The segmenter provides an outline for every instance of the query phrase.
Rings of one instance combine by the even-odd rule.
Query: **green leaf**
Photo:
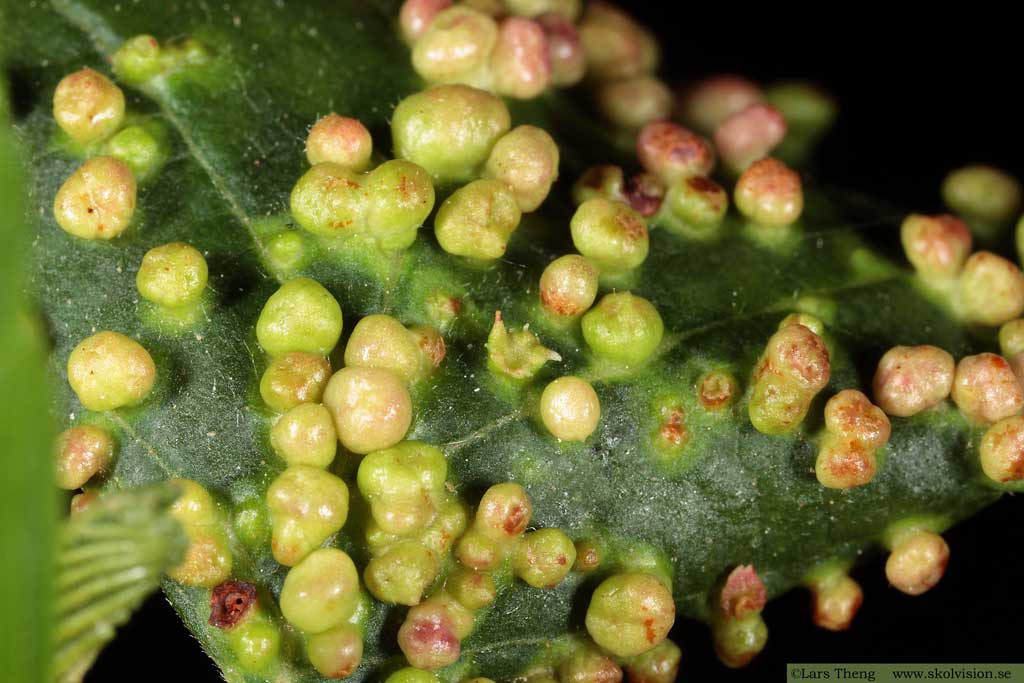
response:
[[[543,124],[562,144],[562,181],[554,196],[513,235],[506,257],[491,268],[472,267],[441,252],[426,228],[408,252],[385,256],[369,250],[329,248],[301,232],[306,258],[294,268],[268,258],[271,238],[290,229],[288,193],[306,168],[302,144],[309,124],[330,111],[357,117],[372,131],[378,153],[388,154],[388,117],[398,100],[421,87],[392,23],[394,13],[358,0],[289,5],[56,0],[52,7],[19,5],[8,33],[15,42],[7,61],[26,105],[14,128],[27,158],[34,223],[31,289],[54,344],[50,368],[60,422],[71,425],[88,417],[66,382],[64,365],[73,346],[96,330],[115,330],[139,340],[156,359],[159,384],[145,404],[105,415],[121,446],[106,488],[134,487],[173,477],[195,478],[231,509],[258,503],[283,465],[267,444],[271,418],[256,389],[266,361],[255,340],[255,324],[261,308],[281,280],[301,274],[323,283],[343,306],[346,325],[369,313],[389,313],[407,324],[430,324],[432,301],[458,298],[463,312],[445,335],[449,354],[432,380],[414,386],[415,419],[409,436],[442,447],[458,494],[475,503],[488,485],[513,479],[526,487],[534,503],[534,526],[559,526],[572,537],[602,536],[614,552],[596,575],[575,574],[551,591],[508,584],[463,645],[462,661],[444,674],[453,680],[473,672],[508,680],[556,640],[581,632],[583,611],[598,580],[652,548],[671,565],[677,605],[686,617],[710,621],[709,592],[725,570],[737,564],[755,564],[772,598],[798,585],[814,566],[876,550],[889,524],[911,516],[930,515],[941,530],[999,497],[980,474],[972,446],[980,436],[952,406],[897,420],[878,475],[870,485],[843,493],[823,489],[812,474],[823,400],[795,435],[768,437],[752,429],[743,399],[721,414],[698,409],[694,385],[709,368],[728,368],[748,387],[750,374],[769,337],[785,314],[803,309],[824,316],[833,372],[823,398],[845,388],[868,386],[879,355],[895,344],[937,344],[959,357],[981,347],[948,312],[918,290],[907,271],[876,250],[903,216],[857,197],[812,186],[800,230],[781,244],[760,244],[732,217],[716,242],[695,241],[654,230],[649,258],[632,278],[615,284],[653,301],[665,322],[666,337],[649,365],[630,373],[604,365],[586,352],[577,328],[555,325],[542,314],[535,285],[545,264],[570,250],[568,188],[586,163],[615,161],[621,156],[578,103],[558,94],[513,107],[514,122]],[[143,32],[164,40],[190,35],[206,46],[210,57],[126,92],[131,115],[163,126],[171,149],[166,165],[140,191],[136,227],[113,242],[84,242],[58,228],[49,206],[62,183],[81,162],[53,124],[49,102],[58,79],[85,64],[109,74],[106,59],[127,39]],[[162,320],[136,293],[134,275],[146,250],[171,241],[187,241],[207,256],[212,294],[195,323],[182,329]],[[534,411],[544,383],[564,373],[589,378],[600,396],[603,419],[587,445],[558,445],[542,429]],[[534,382],[519,390],[490,375],[484,342],[496,309],[511,327],[526,324],[564,360],[544,366]],[[166,581],[163,587],[190,630],[232,681],[265,679],[242,671],[224,635],[207,624],[210,591]],[[394,636],[405,609],[373,603],[362,665],[352,680],[374,679],[401,663]],[[273,560],[267,543],[249,546],[230,530],[236,575],[278,597],[286,570]],[[685,410],[690,441],[678,457],[666,457],[652,445],[663,397],[676,396]],[[294,632],[286,632],[274,681],[317,681]],[[335,541],[365,568],[364,517],[355,513]],[[340,455],[334,470],[352,484],[357,459]]]

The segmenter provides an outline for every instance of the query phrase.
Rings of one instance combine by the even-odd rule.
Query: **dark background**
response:
[[[815,14],[789,17],[716,3],[715,14],[696,11],[691,3],[623,3],[660,35],[664,51],[664,73],[679,81],[719,72],[740,73],[764,82],[794,77],[813,80],[838,97],[841,113],[835,129],[820,149],[816,171],[821,180],[853,188],[920,212],[940,212],[939,186],[946,171],[976,160],[994,164],[1024,179],[1021,51],[1014,21],[973,7],[959,7],[955,16],[941,17],[936,4],[905,20],[858,5],[831,5]],[[770,633],[768,647],[749,668],[731,673],[716,662],[706,627],[689,621],[678,624],[675,637],[684,650],[682,681],[783,680],[786,662],[1020,662],[1024,629],[1024,564],[1019,560],[1024,543],[1024,505],[1009,497],[945,534],[953,554],[945,579],[928,594],[913,599],[887,587],[880,557],[853,572],[865,591],[865,602],[850,631],[834,635],[811,625],[807,592],[797,590],[769,604],[764,614]],[[221,679],[162,597],[152,597],[101,656],[86,681],[126,681],[126,662],[147,662],[147,673],[157,662],[161,678],[199,683]]]

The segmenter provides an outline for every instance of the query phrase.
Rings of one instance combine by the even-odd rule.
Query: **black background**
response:
[[[815,81],[837,96],[842,109],[836,128],[820,149],[816,172],[822,180],[857,189],[921,212],[940,212],[939,186],[944,173],[960,164],[978,161],[990,162],[1024,178],[1023,110],[1020,106],[1022,58],[1014,21],[976,6],[958,6],[956,16],[942,16],[935,5],[905,20],[856,4],[823,4],[828,10],[781,17],[775,2],[769,11],[753,11],[738,4],[695,9],[692,3],[630,3],[629,8],[660,35],[665,54],[663,74],[678,81],[718,72],[742,73],[761,81],[800,77]],[[716,662],[706,627],[692,622],[679,623],[675,637],[684,651],[681,681],[783,681],[786,662],[1022,662],[1024,570],[1019,553],[1024,544],[1024,504],[1008,497],[945,534],[953,554],[947,575],[934,591],[912,599],[887,586],[880,557],[853,572],[865,590],[866,601],[850,631],[836,635],[811,625],[807,593],[797,590],[771,603],[764,612],[770,634],[767,648],[749,668],[731,673]],[[159,671],[160,678],[198,683],[220,681],[213,667],[161,597],[153,597],[101,655],[87,682],[133,680],[139,673]]]

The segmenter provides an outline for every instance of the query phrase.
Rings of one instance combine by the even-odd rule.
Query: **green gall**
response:
[[[911,214],[901,223],[901,240],[905,254],[918,274],[928,279],[948,279],[959,275],[971,251],[972,237],[967,225],[959,219],[950,215],[930,216]]]
[[[722,410],[730,406],[739,392],[739,382],[730,372],[723,370],[711,370],[701,377],[698,384],[698,399],[701,405],[705,410],[712,411]]]
[[[523,486],[509,482],[491,486],[484,494],[476,511],[475,528],[487,537],[501,541],[511,540],[519,536],[525,531],[533,512],[532,504]]]
[[[302,235],[297,232],[290,231],[281,233],[273,237],[266,245],[266,257],[272,269],[282,271],[290,271],[299,267],[303,262],[305,255],[305,245]]]
[[[978,250],[967,259],[959,280],[959,309],[964,318],[970,322],[983,325],[998,326],[1021,315],[1024,310],[1024,275],[1014,263],[991,252]]]
[[[574,203],[578,206],[591,199],[598,197],[620,202],[628,203],[625,191],[625,181],[623,172],[620,167],[612,165],[598,165],[589,167],[580,177],[573,187],[572,194]]]
[[[613,659],[602,653],[592,646],[584,646],[578,648],[565,660],[559,664],[557,671],[559,683],[621,683],[623,672]]]
[[[586,573],[596,570],[601,566],[604,551],[600,543],[593,539],[587,538],[578,540],[575,544],[576,554],[576,560],[573,567],[574,571]]]
[[[909,530],[900,536],[893,545],[885,566],[886,577],[892,586],[909,595],[919,595],[931,589],[940,581],[944,573],[950,557],[949,547],[941,536],[931,531],[923,529]]]
[[[991,424],[1008,417],[1018,414],[1024,406],[1024,393],[1009,363],[1001,356],[989,352],[962,358],[956,367],[951,393],[952,399],[963,414],[974,422],[982,424]]]
[[[78,344],[69,355],[67,363],[68,381],[83,406],[92,411],[107,411],[140,403],[148,396],[156,381],[156,367],[148,351],[137,342],[117,332],[105,331],[94,334]]]
[[[314,403],[320,400],[331,374],[330,361],[323,356],[314,353],[298,352],[289,352],[272,359],[260,382],[260,394],[266,404],[275,411],[282,413],[302,404]]]
[[[655,306],[645,299],[627,292],[606,294],[595,307],[585,314],[582,320],[583,336],[589,348],[597,357],[630,366],[641,364],[653,354],[661,342],[664,332],[664,324]]]
[[[581,255],[570,254],[559,258],[549,264],[543,272],[540,279],[539,294],[541,302],[545,309],[557,316],[571,318],[585,313],[593,304],[598,292],[599,270],[587,259]]]
[[[486,14],[464,5],[456,5],[437,13],[427,28],[414,44],[412,52],[412,64],[417,73],[429,82],[448,83],[462,83],[483,88],[489,86],[489,76],[486,69],[498,39],[498,27],[494,19]]]
[[[185,243],[175,242],[151,249],[144,256],[136,277],[136,285],[141,296],[152,303],[169,308],[175,308],[193,304],[200,298],[206,287],[208,279],[208,268],[205,258],[197,249]]]
[[[62,489],[71,490],[81,488],[94,476],[108,467],[114,455],[114,441],[108,432],[94,425],[83,425],[63,431],[57,438],[54,445],[55,479],[57,486]]]
[[[476,176],[497,140],[510,129],[511,121],[508,109],[502,100],[487,92],[463,85],[447,85],[434,87],[406,98],[394,110],[391,126],[396,157],[414,162],[423,168],[437,181],[443,183],[465,182]]]
[[[501,137],[491,151],[483,171],[485,177],[499,180],[507,185],[515,197],[521,211],[527,213],[538,209],[549,193],[552,185],[558,177],[559,151],[556,143],[545,130],[532,126],[525,125],[517,127]]]
[[[668,638],[652,649],[636,657],[628,659],[625,664],[625,669],[629,683],[675,683],[678,679],[681,656],[681,652],[678,646]]]
[[[781,330],[786,327],[792,325],[802,325],[818,336],[822,336],[825,331],[825,326],[823,321],[816,316],[808,313],[792,313],[783,318],[777,329]]]
[[[446,343],[439,330],[433,327],[424,325],[416,325],[408,329],[420,351],[420,366],[419,377],[427,376],[441,365],[447,353]]]
[[[337,448],[337,437],[330,412],[324,406],[313,403],[305,403],[291,408],[275,423],[270,433],[271,444],[275,452],[289,465],[308,465],[326,469],[334,460]]]
[[[516,576],[534,588],[554,588],[570,573],[576,558],[576,551],[572,540],[561,529],[547,528],[525,534],[516,544],[511,554],[511,567]]]
[[[103,154],[119,159],[125,163],[139,183],[144,183],[153,178],[165,159],[166,154],[163,142],[155,131],[155,126],[133,125],[122,129],[107,141],[103,148]]]
[[[374,521],[386,532],[396,534],[407,534],[433,523],[447,474],[447,463],[441,450],[423,442],[407,441],[395,446],[370,453],[360,463],[357,475],[357,482],[360,492],[369,504]]]
[[[723,122],[731,116],[765,99],[761,87],[746,78],[734,75],[719,75],[706,78],[696,83],[686,91],[681,99],[680,108],[683,120],[693,126],[702,133],[710,134]]]
[[[667,119],[671,113],[673,105],[673,94],[664,82],[655,77],[646,75],[624,80],[613,81],[599,85],[596,94],[597,106],[604,118],[612,124],[628,130],[637,130],[652,122]]]
[[[594,431],[599,423],[601,411],[599,398],[590,383],[578,377],[566,376],[554,380],[545,387],[540,400],[540,416],[545,427],[551,435],[561,441],[584,442]]]
[[[99,156],[88,160],[67,179],[55,197],[53,207],[54,216],[59,226],[70,235],[85,239],[112,239],[123,233],[130,225],[136,209],[136,182],[131,170],[124,162],[109,156]]]
[[[998,338],[1001,352],[1004,357],[1011,358],[1023,352],[1024,352],[1024,319],[1016,319],[1005,323],[1001,327],[998,334]]]
[[[939,404],[949,396],[953,385],[955,361],[949,353],[935,346],[925,345],[913,347],[901,346],[894,347],[885,353],[880,360],[873,381],[874,400],[889,415],[907,417],[929,409]]]
[[[241,542],[252,548],[261,547],[270,542],[271,526],[268,511],[261,497],[252,497],[237,503],[234,507],[232,523],[235,533]]]
[[[261,347],[272,356],[297,351],[326,356],[334,349],[341,334],[343,322],[341,307],[330,292],[314,280],[307,278],[295,278],[284,283],[266,302],[257,321],[256,334]]]
[[[504,4],[507,11],[511,14],[527,17],[538,17],[545,14],[554,13],[571,21],[576,20],[582,9],[582,0],[505,0]]]
[[[445,583],[445,590],[451,594],[458,602],[471,611],[479,610],[493,603],[497,595],[497,590],[493,579],[490,574],[458,568],[449,574]]]
[[[412,606],[420,603],[424,593],[437,576],[439,566],[438,557],[430,550],[414,541],[406,541],[391,548],[384,553],[370,560],[364,573],[364,580],[367,588],[374,597],[382,602],[402,604]]]
[[[496,311],[494,323],[488,337],[486,345],[488,352],[488,367],[494,372],[508,377],[516,381],[529,381],[549,361],[561,361],[561,355],[543,346],[537,336],[528,330],[528,326],[513,332],[507,331],[500,311]]]
[[[714,167],[715,161],[714,152],[709,143],[702,137],[677,124],[667,121],[654,121],[644,126],[637,136],[636,147],[637,158],[646,170],[662,178],[667,184],[672,185],[690,176],[708,176]]]
[[[53,96],[53,116],[60,128],[76,142],[85,145],[105,139],[115,132],[123,123],[125,111],[125,100],[122,90],[103,74],[87,67],[66,76],[58,83]]]
[[[972,165],[954,171],[947,175],[942,184],[942,196],[945,203],[952,211],[962,217],[983,240],[991,241],[1019,214],[1022,204],[1022,188],[1019,181],[999,169],[984,165]]]
[[[578,251],[598,266],[602,273],[617,274],[629,271],[641,265],[647,257],[649,248],[648,231],[644,219],[629,206],[623,203],[602,198],[593,198],[579,205],[570,222],[570,226],[573,243]]]
[[[439,677],[432,671],[411,667],[405,667],[391,674],[385,681],[385,683],[439,683]]]
[[[513,193],[504,183],[494,180],[476,180],[454,192],[440,207],[435,218],[435,234],[441,247],[450,254],[482,260],[494,260],[505,255],[509,239],[520,223],[521,211]]]
[[[401,160],[388,160],[375,169],[366,177],[366,190],[365,218],[367,231],[383,250],[399,250],[407,248],[414,242],[418,231],[433,209],[435,201],[434,187],[427,172],[416,164]]]
[[[501,21],[496,42],[490,58],[490,67],[494,90],[503,95],[519,99],[530,99],[542,94],[551,83],[551,68],[549,56],[549,46],[544,28],[536,21],[519,17],[507,17]]]
[[[366,198],[366,192],[363,186],[363,179],[357,172],[331,162],[324,162],[315,165],[297,181],[290,195],[290,209],[293,217],[300,227],[314,234],[325,236],[335,236],[351,234],[363,226]]]
[[[803,420],[815,395],[828,383],[831,371],[829,353],[822,339],[806,326],[799,324],[783,327],[771,337],[753,375],[753,392],[747,408],[753,427],[766,434],[781,434],[795,429]]]
[[[980,461],[983,472],[991,480],[1001,483],[1018,481],[1024,478],[1024,417],[1014,416],[999,421],[985,432],[979,448]]]
[[[344,362],[347,367],[371,367],[389,369],[407,382],[419,379],[428,362],[424,363],[423,352],[420,347],[417,338],[396,319],[387,315],[377,314],[363,317],[353,329],[345,349]]]
[[[480,572],[492,571],[498,568],[504,557],[504,552],[498,541],[490,536],[486,535],[475,529],[471,529],[458,539],[455,549],[455,557],[462,565],[472,570]]]
[[[232,650],[236,657],[242,669],[248,672],[261,672],[267,670],[273,663],[277,661],[280,650],[280,632],[276,625],[265,615],[258,613],[248,618],[242,623],[231,629],[228,633],[228,639]]]
[[[380,368],[347,367],[336,372],[329,382],[323,397],[323,403],[332,413],[339,439],[346,448],[355,453],[367,453],[393,446],[403,439],[412,422],[412,401],[408,390],[401,378],[392,371]]]
[[[742,620],[731,620],[718,623],[713,627],[714,646],[716,654],[723,664],[731,668],[739,668],[747,665],[758,654],[762,651],[767,641],[768,634],[766,625],[760,615],[754,615]]]
[[[307,136],[305,150],[307,159],[311,165],[329,162],[357,171],[363,171],[369,164],[372,153],[372,139],[370,133],[359,120],[331,113],[317,120],[311,128]]]
[[[322,548],[314,551],[300,563],[290,569],[284,581],[280,596],[280,606],[283,616],[296,627],[310,634],[322,633],[341,625],[346,622],[356,609],[359,598],[359,579],[357,570],[350,557],[343,551],[333,548]]]
[[[364,646],[362,637],[358,631],[351,627],[343,625],[311,636],[306,640],[306,654],[314,668],[323,676],[330,679],[340,679],[349,677],[358,667],[362,659]]]
[[[687,176],[669,185],[665,199],[665,205],[668,211],[676,221],[667,221],[665,227],[674,232],[684,232],[688,229],[700,232],[706,232],[717,227],[722,223],[729,206],[728,194],[719,184],[702,176]]]
[[[461,651],[461,639],[458,632],[459,628],[447,605],[431,600],[411,608],[398,632],[398,645],[410,664],[419,669],[436,669],[455,663],[459,658]]]
[[[659,63],[659,50],[657,42],[652,34],[615,6],[607,3],[590,3],[579,24],[579,33],[586,55],[588,76],[599,83],[635,77],[653,72]]]
[[[730,116],[715,129],[714,138],[715,145],[724,164],[734,172],[742,172],[754,162],[767,156],[786,136],[788,129],[786,120],[781,112],[770,104],[756,103]]]
[[[126,40],[111,58],[114,73],[125,82],[132,84],[139,84],[149,80],[161,73],[163,66],[162,52],[159,42],[152,35],[142,34]]]
[[[273,525],[271,548],[276,560],[285,566],[294,566],[308,556],[328,538],[341,529],[347,518],[349,507],[349,496],[346,484],[339,478],[317,467],[302,465],[292,465],[276,478],[268,489],[266,498]]]
[[[765,89],[764,95],[765,101],[780,111],[793,132],[816,137],[831,127],[838,113],[838,106],[835,100],[816,86],[810,83],[796,81],[772,84]]]
[[[469,513],[467,506],[461,499],[454,495],[444,495],[438,506],[438,510],[433,523],[419,535],[420,542],[440,556],[446,555],[458,539],[465,531],[467,526]]]
[[[767,157],[752,163],[742,174],[737,182],[734,192],[734,201],[737,209],[757,226],[772,228],[785,227],[795,222],[801,215],[804,205],[802,185],[799,175],[777,159]]]
[[[593,593],[585,617],[587,631],[597,644],[612,654],[622,657],[639,655],[653,648],[665,639],[675,620],[675,605],[670,592],[658,578],[650,574],[633,572],[610,576],[604,580]]]
[[[228,540],[217,505],[207,490],[195,481],[178,479],[172,480],[183,492],[170,508],[171,513],[184,527],[189,544],[182,562],[167,573],[170,578],[185,585],[213,587],[226,581],[230,576],[233,562]]]

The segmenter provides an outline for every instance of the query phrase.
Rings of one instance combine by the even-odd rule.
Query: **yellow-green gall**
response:
[[[625,13],[611,4],[602,2],[589,4],[579,24],[579,32],[587,57],[588,76],[597,81],[603,82],[629,78],[653,72],[659,62],[659,48],[654,36]]]
[[[364,170],[368,166],[372,152],[372,139],[370,133],[359,120],[331,113],[319,119],[311,128],[307,136],[305,149],[307,159],[312,166],[324,162],[331,162],[356,171]]]
[[[557,669],[559,683],[621,683],[623,672],[613,659],[592,646],[585,645],[576,649],[569,657],[560,663]]]
[[[573,567],[576,557],[576,550],[572,540],[558,528],[546,528],[525,534],[515,545],[511,558],[512,569],[516,576],[535,588],[553,588],[566,577]]]
[[[228,642],[242,669],[253,673],[265,671],[273,664],[279,655],[281,635],[277,626],[261,611],[246,615],[245,621],[231,628],[227,634]]]
[[[1008,417],[1018,414],[1024,406],[1024,393],[1009,363],[1001,356],[989,352],[965,357],[957,364],[951,393],[952,399],[963,414],[976,423],[991,424]]]
[[[417,336],[412,333],[396,319],[388,315],[376,314],[362,318],[353,329],[345,349],[344,360],[346,367],[371,367],[389,369],[406,381],[417,380],[431,363],[424,358],[424,353],[419,345]]]
[[[436,577],[439,567],[438,557],[430,550],[415,541],[406,541],[394,546],[381,555],[370,560],[364,573],[365,586],[375,598],[383,602],[400,604],[412,606],[420,603],[424,593]]]
[[[277,454],[289,465],[307,465],[324,468],[328,467],[334,460],[337,448],[337,436],[330,412],[323,405],[312,403],[305,403],[290,409],[275,423],[270,432],[271,444]]]
[[[785,227],[795,222],[801,215],[804,205],[803,191],[800,176],[779,160],[769,157],[753,162],[742,174],[737,182],[734,192],[734,202],[739,211],[757,225],[772,228]]]
[[[664,324],[656,308],[647,300],[627,292],[606,294],[600,302],[582,318],[583,337],[591,351],[597,356],[611,361],[628,365],[637,365],[648,359],[658,347],[664,334]]]
[[[266,246],[266,257],[272,269],[282,271],[292,271],[301,265],[305,256],[305,243],[301,234],[296,231],[287,231],[279,234],[270,239]]]
[[[314,353],[300,352],[289,352],[276,357],[271,362],[261,378],[260,387],[260,394],[266,404],[277,412],[284,412],[302,404],[314,403],[320,400],[331,374],[330,362],[326,357]]]
[[[68,380],[80,401],[87,409],[95,411],[106,411],[137,404],[144,400],[152,389],[156,379],[156,367],[148,351],[137,342],[117,332],[105,331],[94,334],[81,342],[72,350],[67,363]]]
[[[406,441],[393,447],[375,451],[364,457],[358,469],[357,482],[360,492],[369,504],[374,521],[387,533],[406,534],[429,525],[434,519],[447,475],[447,464],[443,454],[437,447],[422,442]]]
[[[308,637],[306,644],[306,654],[314,668],[323,676],[330,679],[340,679],[349,677],[358,667],[361,661],[364,649],[362,636],[354,627],[343,625]]]
[[[960,273],[971,251],[972,239],[968,226],[961,220],[951,215],[930,216],[911,214],[901,223],[901,239],[904,251],[908,259],[919,274],[926,278],[938,279],[955,277]]]
[[[753,426],[764,434],[783,434],[796,428],[804,418],[814,397],[828,382],[831,372],[829,352],[822,339],[807,327],[801,324],[784,326],[772,336],[755,370],[753,378],[754,387],[748,408],[748,412]]]
[[[977,251],[967,259],[959,280],[959,309],[966,320],[977,324],[993,326],[1000,325],[1021,315],[1024,310],[1024,275],[1014,263],[989,251]]]
[[[281,590],[280,603],[282,614],[291,624],[310,634],[322,633],[343,624],[355,611],[359,598],[359,579],[357,570],[350,557],[343,551],[333,548],[317,549],[288,572]]]
[[[549,264],[542,273],[540,280],[539,294],[542,305],[550,312],[558,316],[569,318],[583,314],[594,304],[598,290],[598,269],[585,257],[573,253],[559,258]]]
[[[434,207],[435,193],[429,174],[420,166],[404,160],[390,160],[381,164],[366,177],[365,222],[368,233],[383,250],[399,250],[407,248],[415,241],[418,231]]]
[[[433,671],[412,667],[405,667],[391,674],[385,681],[385,683],[439,683],[439,678]],[[411,0],[407,0],[407,5]]]
[[[135,125],[126,127],[111,137],[103,146],[103,154],[122,160],[129,168],[139,183],[144,183],[151,179],[162,164],[166,156],[165,147],[159,131],[155,125]]]
[[[185,306],[195,303],[202,295],[208,280],[208,268],[205,258],[197,249],[185,243],[175,242],[151,249],[144,256],[136,277],[136,285],[141,296],[150,302],[170,308]]]
[[[519,17],[507,17],[500,22],[498,36],[489,63],[495,91],[503,95],[519,99],[529,99],[544,93],[551,81],[551,67],[548,41],[544,28],[536,21]]]
[[[114,449],[114,441],[108,432],[94,425],[84,425],[67,429],[56,438],[54,451],[55,457],[55,477],[57,486],[62,489],[71,490],[80,488],[98,473],[106,469],[112,460]]]
[[[501,99],[485,91],[462,85],[445,85],[434,87],[406,98],[398,105],[393,114],[391,126],[396,157],[414,162],[424,168],[436,181],[444,183],[465,182],[476,176],[497,140],[509,130],[511,123],[510,112]]]
[[[955,367],[955,361],[949,353],[935,346],[924,345],[914,347],[900,346],[894,347],[885,353],[880,360],[873,381],[874,400],[887,414],[902,417],[913,415],[936,406],[948,397],[952,389]]]
[[[942,198],[950,209],[965,219],[980,236],[987,240],[994,239],[1000,230],[1011,222],[1019,214],[1022,203],[1022,187],[1019,181],[999,169],[984,165],[972,165],[954,171],[947,175],[942,184]]]
[[[167,573],[171,578],[183,584],[210,587],[220,584],[230,576],[232,565],[232,558],[220,513],[217,504],[207,490],[195,481],[176,478],[173,483],[180,488],[181,494],[171,506],[170,512],[183,526],[190,544],[181,563]]]
[[[467,570],[459,568],[448,574],[445,584],[445,590],[448,592],[466,608],[473,611],[481,609],[493,603],[496,597],[496,586],[490,574]]]
[[[604,556],[604,550],[601,544],[597,541],[591,538],[579,539],[575,544],[576,554],[576,559],[573,569],[579,572],[585,573],[593,571],[600,567]]]
[[[513,332],[507,331],[500,311],[496,311],[494,323],[488,337],[486,345],[488,352],[488,366],[494,372],[502,374],[516,381],[528,381],[549,361],[561,361],[561,355],[543,346],[535,334],[528,330],[528,326]]]
[[[661,580],[651,574],[631,572],[612,576],[603,581],[593,593],[585,617],[587,631],[597,644],[616,656],[635,656],[652,649],[665,639],[675,620],[675,605],[671,594]]]
[[[999,331],[998,337],[1001,352],[1004,357],[1010,358],[1024,352],[1024,319],[1014,319],[1002,325]]]
[[[154,36],[146,34],[140,34],[125,41],[112,57],[112,67],[116,75],[123,80],[131,84],[137,84],[147,81],[159,74],[163,68],[163,62],[161,58],[161,46]]]
[[[496,570],[504,558],[504,552],[498,541],[472,528],[460,537],[455,547],[455,557],[463,565],[472,570],[482,572]]]
[[[545,428],[560,441],[585,441],[595,430],[600,420],[601,410],[599,398],[590,383],[583,379],[571,376],[565,376],[554,380],[545,387],[540,400],[540,415]]]
[[[343,236],[355,232],[364,225],[366,194],[363,177],[353,170],[332,162],[323,162],[315,165],[297,180],[290,195],[290,210],[295,221],[304,229],[312,233],[324,236]]]
[[[739,668],[747,665],[758,654],[764,649],[768,636],[766,624],[758,613],[745,619],[724,621],[714,624],[713,633],[715,653],[723,664],[731,668]]]
[[[529,17],[537,17],[549,13],[555,13],[570,20],[575,20],[580,14],[582,7],[582,0],[505,0],[504,5],[508,12],[515,15]]]
[[[603,273],[615,274],[632,270],[644,262],[648,255],[649,243],[647,227],[643,218],[626,204],[598,197],[586,201],[578,207],[570,222],[571,235],[577,250],[600,268]]]
[[[493,260],[505,255],[509,239],[520,223],[521,211],[513,193],[504,183],[496,180],[475,180],[452,194],[441,206],[435,218],[435,234],[440,245],[447,253],[482,260]]]
[[[949,547],[941,536],[931,531],[919,529],[904,533],[895,541],[885,567],[886,577],[892,586],[909,595],[920,595],[935,586],[943,576],[950,557]]]
[[[612,124],[624,129],[637,130],[651,122],[664,120],[671,114],[673,103],[673,94],[664,82],[655,77],[646,75],[624,80],[612,81],[600,85],[596,93],[597,105],[602,115]]]
[[[326,356],[334,349],[341,334],[343,322],[341,307],[330,292],[314,280],[307,278],[295,278],[286,282],[268,299],[261,312],[257,323],[256,334],[261,347],[272,356],[297,351]]]
[[[715,228],[720,225],[728,209],[729,203],[728,194],[719,184],[703,176],[690,176],[680,179],[670,185],[665,198],[665,205],[670,213],[687,228],[703,231]],[[671,231],[674,227],[671,221],[665,224]]]
[[[415,325],[408,329],[420,351],[420,376],[428,375],[439,367],[447,354],[447,348],[443,337],[438,329],[425,325]]]
[[[349,507],[349,496],[346,484],[339,478],[317,467],[302,465],[292,465],[276,478],[267,491],[267,505],[270,511],[273,525],[271,548],[275,559],[286,566],[293,566],[300,562],[343,526],[347,518]]]
[[[621,167],[612,165],[598,165],[587,168],[574,185],[572,190],[573,202],[578,206],[590,199],[599,197],[624,203],[628,202],[625,193],[625,178]]]
[[[109,156],[99,156],[88,160],[65,181],[54,199],[53,210],[57,223],[68,234],[85,239],[111,239],[123,233],[130,224],[136,208],[136,183],[130,168],[122,161]]]
[[[262,497],[254,496],[235,503],[232,515],[232,525],[239,540],[249,547],[263,547],[269,544],[271,532],[270,516]]]
[[[729,372],[725,370],[711,370],[700,379],[697,393],[699,402],[704,409],[710,411],[717,411],[729,407],[739,392],[739,384],[737,379]]]
[[[347,367],[336,372],[329,382],[323,397],[323,403],[331,411],[340,442],[349,450],[355,453],[365,453],[393,446],[403,439],[412,421],[412,401],[408,390],[401,378],[392,371],[380,368]]]
[[[723,122],[731,116],[764,99],[764,94],[760,86],[746,78],[734,75],[718,75],[706,78],[691,86],[681,99],[680,107],[683,120],[690,124],[703,133],[710,134]]]
[[[522,125],[503,135],[492,149],[484,168],[485,177],[498,180],[506,184],[512,191],[522,212],[531,212],[536,210],[548,195],[552,185],[558,176],[559,156],[558,146],[547,132],[534,126]]]
[[[533,512],[532,504],[523,486],[509,482],[491,486],[484,494],[477,509],[475,528],[488,537],[500,541],[507,541],[518,537],[525,531]]]
[[[654,648],[643,654],[625,661],[625,670],[629,683],[675,683],[678,679],[681,655],[679,647],[670,640],[666,639]]]
[[[125,99],[121,89],[101,73],[86,67],[63,78],[57,85],[53,98],[53,116],[60,128],[79,144],[89,144],[107,138],[120,127],[124,119],[125,109]]]
[[[1014,416],[999,421],[986,431],[980,445],[980,461],[982,469],[987,476],[994,481],[1002,483],[1024,480],[1024,417]]]
[[[489,83],[486,67],[498,40],[498,26],[493,18],[471,7],[456,5],[437,13],[425,31],[415,43],[412,52],[412,66],[426,81],[444,83],[463,83],[485,88]]]

